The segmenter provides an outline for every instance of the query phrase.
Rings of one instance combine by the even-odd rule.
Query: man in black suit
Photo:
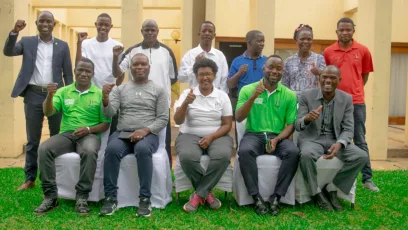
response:
[[[52,13],[48,11],[44,11],[40,13],[36,23],[40,35],[23,37],[18,43],[17,39],[19,32],[25,28],[26,24],[24,20],[17,20],[13,30],[10,32],[3,51],[5,56],[14,56],[23,55],[23,63],[11,95],[14,99],[18,96],[24,97],[24,107],[26,122],[26,130],[27,138],[25,168],[26,180],[17,190],[25,190],[34,186],[37,175],[37,150],[41,139],[42,127],[44,116],[42,104],[47,95],[47,85],[50,83],[56,83],[60,87],[73,83],[72,67],[68,45],[66,42],[53,37],[52,32],[55,25],[54,17]],[[56,114],[48,118],[49,127],[51,136],[59,133],[61,114]]]

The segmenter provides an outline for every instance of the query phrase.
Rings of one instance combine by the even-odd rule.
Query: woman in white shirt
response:
[[[214,87],[213,84],[218,68],[215,62],[209,59],[197,60],[193,67],[193,71],[196,77],[198,84],[195,88],[185,90],[181,95],[176,106],[176,111],[174,117],[175,122],[180,126],[180,133],[177,138],[175,143],[176,151],[179,156],[181,167],[193,185],[195,192],[187,203],[183,207],[185,211],[190,212],[196,211],[199,205],[206,203],[211,208],[215,210],[221,207],[221,203],[214,195],[211,190],[218,182],[229,165],[233,149],[233,140],[228,134],[232,125],[232,108],[230,100],[226,93]],[[200,166],[200,159],[203,154],[207,154],[210,158],[210,162],[206,171]]]

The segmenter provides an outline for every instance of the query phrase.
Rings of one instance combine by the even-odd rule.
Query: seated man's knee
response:
[[[302,150],[300,153],[300,160],[301,164],[303,162],[310,161],[314,161],[313,153],[307,150]]]
[[[153,148],[149,143],[139,142],[141,143],[137,143],[134,147],[134,153],[135,153],[137,157],[151,157],[153,153],[153,151],[152,153]]]

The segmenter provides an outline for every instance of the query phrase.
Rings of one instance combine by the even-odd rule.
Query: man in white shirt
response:
[[[128,48],[122,56],[120,63],[118,65],[119,56],[122,52],[124,48],[121,46],[114,47],[114,54],[112,64],[112,74],[117,78],[121,76],[126,71],[128,71],[129,77],[133,77],[130,71],[131,60],[134,55],[138,53],[143,53],[149,58],[150,72],[148,79],[153,81],[156,84],[164,88],[168,96],[169,107],[171,104],[171,85],[177,82],[177,66],[175,56],[171,49],[157,40],[159,29],[157,24],[153,19],[148,19],[143,23],[141,32],[144,38],[142,42],[132,47]],[[168,154],[171,166],[172,163],[171,150],[171,138],[170,115],[169,120],[166,130],[166,150]],[[170,112],[170,106],[169,108],[169,114]]]
[[[109,37],[109,32],[113,25],[111,17],[107,13],[102,13],[97,17],[97,21],[95,22],[95,26],[97,30],[97,36],[91,39],[87,39],[88,34],[85,32],[79,32],[78,35],[77,51],[76,58],[76,64],[83,57],[87,58],[93,61],[95,65],[95,74],[91,81],[99,88],[102,88],[104,84],[112,84],[119,80],[123,80],[121,76],[117,79],[112,75],[112,63],[113,57],[112,53],[113,47],[118,46],[122,46],[121,42],[116,41]]]
[[[5,56],[23,56],[22,61],[21,69],[15,83],[11,95],[14,99],[19,96],[24,97],[24,111],[25,113],[27,142],[25,149],[26,156],[24,169],[26,176],[25,182],[17,190],[24,190],[34,187],[36,178],[38,166],[37,161],[37,152],[41,138],[44,116],[42,104],[47,95],[47,85],[50,83],[56,83],[58,88],[71,84],[73,80],[72,67],[69,48],[67,43],[59,39],[53,37],[52,32],[56,23],[55,23],[53,14],[48,11],[42,11],[35,22],[38,30],[38,35],[34,36],[24,36],[17,42],[19,32],[25,28],[26,24],[24,20],[17,20],[5,43],[3,52]],[[60,129],[61,114],[59,113],[48,117],[48,124],[51,136],[58,134]]]
[[[196,47],[190,50],[186,53],[182,59],[181,64],[179,71],[178,79],[182,82],[188,82],[190,87],[195,87],[198,85],[197,82],[196,77],[193,72],[193,66],[196,61],[204,58],[208,58],[214,61],[217,65],[219,70],[215,78],[213,83],[214,87],[223,91],[228,94],[229,90],[227,85],[228,71],[228,66],[226,58],[224,54],[219,50],[212,47],[212,42],[216,35],[215,30],[215,25],[210,21],[204,21],[200,27],[200,31],[198,34],[200,37],[200,44]]]

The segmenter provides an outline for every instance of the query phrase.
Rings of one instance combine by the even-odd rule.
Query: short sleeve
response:
[[[285,120],[285,124],[293,124],[295,121],[297,117],[297,103],[296,94],[292,92],[290,92],[290,94],[288,97],[288,102],[287,107]]]
[[[329,55],[330,57],[330,52],[329,48],[326,48],[323,53],[324,58],[326,66],[327,65],[331,65]]]
[[[362,58],[362,74],[369,73],[374,71],[372,57],[370,51],[369,52],[368,48],[364,47],[363,52],[364,52]]]
[[[120,63],[119,66],[120,64],[120,68],[122,73],[128,71],[130,67],[129,64],[131,58],[130,56],[131,52],[129,52],[123,59]]]
[[[249,85],[248,85],[246,86],[245,86],[240,90],[237,103],[236,107],[236,111],[237,110],[249,99],[250,93],[248,90],[248,86],[251,86]]]
[[[231,65],[231,66],[228,77],[229,78],[233,77],[238,71],[237,65],[236,63],[236,59],[234,59]]]
[[[233,114],[232,105],[230,100],[227,94],[223,92],[222,95],[223,95],[222,98],[222,116],[232,116]]]
[[[317,64],[316,62],[317,68],[319,68],[321,70],[326,67],[326,64],[325,59],[322,55],[318,54],[317,57]]]
[[[57,114],[58,113],[60,112],[62,108],[63,94],[64,88],[61,88],[57,90],[53,97],[53,106],[55,109]]]

